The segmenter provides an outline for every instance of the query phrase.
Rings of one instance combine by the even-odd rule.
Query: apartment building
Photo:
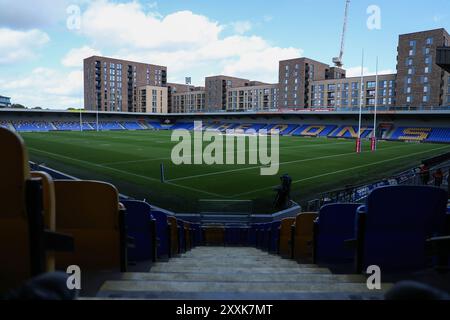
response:
[[[361,77],[355,77],[317,81],[314,81],[310,88],[311,93],[310,102],[311,107],[316,108],[326,107],[327,108],[356,108],[360,106],[362,97],[362,104],[363,108],[373,108],[375,105],[376,97],[378,97],[377,107],[392,107],[396,105],[395,97],[396,89],[396,74],[378,75],[378,87],[376,82],[376,75],[363,77],[362,86],[361,83]],[[377,87],[378,89],[378,95],[376,92]]]
[[[206,111],[213,112],[219,112],[227,110],[227,90],[238,87],[243,87],[249,84],[250,80],[246,79],[239,78],[220,75],[218,76],[207,77],[205,80],[206,102]]]
[[[310,108],[310,87],[313,82],[336,77],[345,77],[345,70],[337,68],[332,68],[328,65],[308,58],[298,58],[296,59],[284,60],[279,62],[279,91],[278,108],[302,109],[303,108]]]
[[[278,84],[266,84],[258,82],[250,82],[248,86],[229,88],[227,91],[227,111],[232,112],[251,111],[255,112],[262,111],[273,111],[278,109]]]
[[[168,91],[167,87],[153,86],[149,85],[145,85],[134,89],[137,91],[134,95],[135,103],[134,101],[133,112],[148,113],[154,113],[152,114],[161,113],[168,113],[168,104],[167,100],[168,96]]]
[[[93,56],[84,60],[84,101],[86,110],[92,110],[118,112],[135,112],[140,109],[136,104],[137,98],[138,88],[143,86],[166,87],[167,81],[167,67],[104,57],[98,56]]]
[[[2,96],[0,94],[0,108],[7,108],[11,107],[11,99],[10,97]]]
[[[172,113],[191,113],[204,112],[206,107],[205,103],[206,97],[206,90],[202,87],[193,87],[192,90],[181,92],[172,93],[171,98]]]
[[[439,47],[449,46],[450,40],[450,36],[445,29],[432,30],[405,34],[399,36],[397,63],[397,105],[411,107],[426,107],[448,105],[450,102],[450,74],[436,64],[436,54]]]

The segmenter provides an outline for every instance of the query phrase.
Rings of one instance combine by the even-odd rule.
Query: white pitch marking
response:
[[[183,177],[168,180],[171,181],[175,181],[188,180],[194,178],[198,178],[208,176],[219,175],[223,174],[243,171],[263,168],[265,166],[255,166],[251,167],[241,168],[220,171],[209,173],[202,174]],[[278,165],[282,165],[312,161],[316,160],[320,160],[351,155],[355,155],[355,152],[346,153],[326,156],[304,159],[296,160],[285,162],[278,163]],[[401,148],[406,146],[398,146],[394,147],[390,147],[381,149],[378,151]],[[367,153],[372,151],[366,151],[362,153]]]
[[[103,165],[90,162],[61,155],[29,147],[28,149],[47,154],[57,157],[63,158],[77,162],[88,164],[88,165],[100,167],[109,170],[119,172],[124,174],[138,177],[147,180],[157,182],[161,181],[158,179],[140,175],[126,171],[113,168],[109,167]],[[181,185],[166,181],[166,185],[167,184],[180,188],[196,192],[199,192],[211,196],[223,198],[223,196],[218,194],[212,193],[198,189]]]
[[[436,148],[428,150],[397,157],[384,160],[376,162],[358,166],[345,169],[339,170],[318,175],[298,180],[291,182],[294,184],[322,177],[339,173],[350,171],[357,169],[371,166],[392,161],[417,155],[443,149],[449,147],[447,146],[444,147]],[[262,188],[253,190],[248,192],[236,194],[228,197],[233,198],[238,197],[258,192],[275,188],[277,186],[272,186],[270,187]],[[386,149],[381,149],[384,150]]]

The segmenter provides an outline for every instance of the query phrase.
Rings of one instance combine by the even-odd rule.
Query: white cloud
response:
[[[188,11],[181,11],[169,14],[163,17],[146,10],[140,3],[136,2],[118,4],[104,0],[100,0],[91,4],[84,13],[82,17],[82,27],[80,32],[92,42],[91,46],[114,53],[115,57],[169,66],[169,80],[178,79],[183,79],[185,75],[194,73],[195,78],[199,79],[208,74],[222,73],[271,82],[278,81],[278,61],[282,59],[294,58],[302,55],[302,50],[295,48],[283,48],[274,46],[260,36],[242,34],[251,30],[251,23],[243,21],[233,23],[233,34],[228,36],[221,36],[222,31],[227,27],[204,16]],[[196,83],[202,85],[202,79]]]
[[[27,31],[19,31],[6,28],[0,28],[0,64],[12,63],[26,59],[33,58],[35,55],[37,50],[50,41],[49,36],[44,32],[35,29]]]
[[[12,97],[14,103],[20,103],[30,107],[34,107],[38,106],[46,108],[64,109],[70,107],[78,107],[82,105],[83,85],[83,72],[79,70],[71,71],[67,73],[53,69],[40,67],[33,70],[30,74],[19,77],[14,77],[14,79],[0,79],[0,86],[6,93]]]
[[[82,67],[83,65],[83,60],[86,58],[96,55],[101,55],[101,52],[88,46],[82,46],[84,47],[77,48],[70,50],[62,60],[61,62],[64,66],[69,67]]]
[[[234,32],[241,35],[246,33],[252,29],[252,23],[248,21],[238,21],[231,23],[232,29],[233,27]]]
[[[81,33],[92,40],[96,44],[103,47],[120,47],[129,46],[135,48],[143,48],[147,49],[164,48],[170,49],[174,47],[179,48],[189,48],[198,46],[199,44],[217,40],[218,35],[223,28],[216,22],[210,21],[207,17],[195,14],[189,11],[179,11],[161,18],[151,13],[144,12],[142,7],[138,2],[122,3],[110,3],[105,0],[101,0],[91,4],[82,15]]]
[[[346,70],[346,76],[349,77],[360,77],[361,75],[361,66],[356,66],[358,67],[354,67],[348,68]],[[369,76],[377,74],[375,70],[369,70],[369,68],[365,67],[364,68],[364,76]],[[396,72],[395,71],[391,69],[387,69],[385,70],[381,70],[377,73],[380,75],[390,74],[394,74]]]

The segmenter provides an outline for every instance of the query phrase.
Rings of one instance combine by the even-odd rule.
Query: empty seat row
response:
[[[365,205],[341,203],[326,205],[317,213],[301,213],[297,217],[287,218],[280,221],[253,225],[254,235],[251,243],[272,253],[274,248],[273,242],[278,241],[277,251],[282,257],[295,259],[303,263],[314,263],[338,270],[353,270],[360,273],[372,265],[380,266],[385,273],[411,272],[432,267],[448,268],[449,256],[450,216],[447,212],[447,193],[440,188],[417,186],[390,186],[375,189],[369,196]],[[273,234],[273,227],[279,225],[279,234]]]
[[[95,181],[67,180],[54,180],[45,172],[30,172],[27,153],[23,140],[16,133],[0,127],[0,147],[7,151],[0,161],[0,198],[2,205],[0,212],[0,254],[9,262],[0,264],[0,295],[23,284],[26,280],[40,274],[57,270],[66,271],[69,266],[78,266],[84,274],[109,273],[126,272],[129,263],[168,257],[184,252],[201,243],[200,225],[182,221],[157,210],[153,210],[147,203],[138,201],[119,201],[119,191],[111,184]]]

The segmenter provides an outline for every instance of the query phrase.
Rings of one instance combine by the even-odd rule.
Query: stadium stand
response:
[[[352,238],[354,234],[354,226],[356,211],[360,205],[351,203],[337,203],[335,204],[329,204],[322,207],[319,212],[319,218],[315,221],[314,232],[314,263],[321,265],[339,265],[352,264],[354,259],[354,251],[344,245],[345,241]]]
[[[294,130],[296,131],[292,132],[292,136],[319,137],[327,137],[331,132],[335,130],[337,126],[333,125],[304,125]]]
[[[279,134],[282,136],[288,135],[294,131],[298,126],[299,125],[291,124],[271,124],[264,128],[265,129],[269,132],[273,133],[271,132],[279,131]]]
[[[312,263],[313,251],[312,247],[313,245],[313,240],[314,222],[318,215],[317,213],[304,213],[298,214],[292,227],[292,250],[294,259],[304,262]]]
[[[436,187],[408,186],[389,186],[375,189],[368,197],[366,205],[358,209],[355,233],[357,247],[356,251],[357,257],[357,273],[372,265],[378,265],[385,272],[401,272],[423,270],[430,266],[425,244],[428,238],[445,235],[445,225],[447,201],[448,197],[445,191]]]
[[[292,258],[293,255],[292,250],[292,227],[295,221],[295,218],[286,218],[281,221],[281,222],[279,234],[279,252],[282,257],[287,258]]]
[[[141,201],[128,200],[120,202],[126,207],[126,230],[128,238],[132,243],[132,245],[128,247],[127,257],[130,262],[148,261],[149,260],[156,261],[157,255],[157,248],[156,244],[157,240],[157,234],[156,221],[152,215],[151,205]]]
[[[172,126],[173,125],[164,125],[159,122],[153,121],[149,121],[148,124],[149,125],[151,129],[156,130],[171,130]]]
[[[126,122],[120,122],[121,126],[127,130],[143,130],[147,129],[145,128],[137,122],[128,121]]]
[[[78,122],[68,122],[54,121],[53,123],[57,131],[80,131],[80,123]],[[82,123],[82,129],[83,131],[87,131],[94,130],[94,129],[90,124],[86,123]]]
[[[56,203],[56,230],[73,236],[75,244],[74,252],[56,253],[56,268],[64,270],[70,265],[77,265],[85,272],[111,271],[122,272],[127,271],[127,262],[126,251],[127,241],[125,227],[125,210],[119,203],[119,197],[117,189],[113,186],[107,183],[92,181],[69,181],[59,180],[54,182]]]
[[[418,141],[419,142],[450,142],[450,128],[422,128],[414,127],[416,128],[398,127],[393,133],[390,138],[390,140]]]
[[[37,132],[45,132],[49,131],[54,130],[54,129],[53,125],[49,122],[45,121],[14,121],[13,124],[15,128],[16,131],[23,132],[32,132],[30,131]]]
[[[358,127],[356,126],[341,126],[332,133],[328,135],[329,137],[340,138],[357,138],[358,136]],[[361,128],[361,138],[366,138],[370,136],[373,130],[373,128],[363,128],[365,127]]]

